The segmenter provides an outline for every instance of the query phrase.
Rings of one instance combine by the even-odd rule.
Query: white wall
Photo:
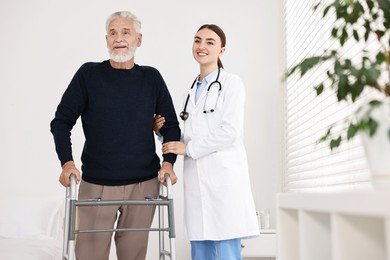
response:
[[[253,191],[257,208],[271,208],[274,215],[275,192],[278,188],[278,175],[281,170],[281,79],[284,63],[284,55],[282,23],[282,1],[250,0],[233,1],[219,0],[202,0],[191,2],[177,0],[113,1],[102,0],[64,1],[42,0],[1,0],[0,5],[0,30],[1,34],[0,49],[2,60],[0,64],[0,103],[1,129],[0,163],[2,170],[0,196],[52,196],[60,198],[64,197],[64,190],[58,183],[60,168],[49,127],[57,105],[72,76],[82,63],[89,61],[100,61],[107,58],[104,26],[106,17],[116,10],[131,10],[143,21],[143,45],[137,51],[135,63],[156,66],[164,77],[173,97],[178,114],[182,109],[183,94],[190,86],[198,71],[197,63],[192,59],[191,48],[193,36],[200,25],[207,23],[216,23],[223,28],[227,36],[227,50],[222,60],[226,69],[239,75],[245,84],[247,91],[245,142],[248,154]],[[179,184],[175,186],[175,195],[178,259],[189,259],[187,242],[184,238],[182,223],[182,186],[179,179]],[[72,134],[75,159],[79,162],[83,137],[79,123]],[[181,178],[182,160],[179,159],[175,169]]]

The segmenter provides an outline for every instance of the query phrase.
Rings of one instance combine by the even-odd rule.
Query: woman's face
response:
[[[192,49],[193,55],[196,61],[201,65],[217,65],[218,58],[224,52],[225,48],[220,46],[222,45],[220,37],[213,31],[207,28],[204,28],[197,32],[195,36]]]

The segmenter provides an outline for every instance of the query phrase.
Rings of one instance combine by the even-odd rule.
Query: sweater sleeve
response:
[[[163,126],[160,130],[160,132],[163,137],[163,143],[171,141],[180,141],[181,132],[174,107],[172,99],[168,89],[161,75],[159,75],[161,79],[160,87],[157,99],[157,104],[155,114],[157,115],[161,115],[165,118],[165,122]],[[163,160],[174,164],[175,160],[176,162],[177,155],[173,154],[163,154]]]
[[[86,91],[83,89],[85,80],[84,75],[85,65],[83,65],[76,73],[64,93],[55,113],[55,116],[50,125],[51,132],[54,138],[55,146],[58,157],[62,165],[68,161],[73,160],[71,140],[71,131],[84,108],[87,100],[86,95]]]

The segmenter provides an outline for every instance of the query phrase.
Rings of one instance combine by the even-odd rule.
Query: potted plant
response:
[[[329,33],[338,43],[337,47],[330,49],[326,49],[318,55],[307,57],[287,70],[286,78],[298,72],[301,79],[308,72],[316,69],[320,66],[326,65],[326,77],[321,81],[316,83],[313,87],[317,96],[321,95],[325,89],[331,89],[337,97],[338,102],[354,103],[361,100],[368,92],[377,92],[376,97],[365,104],[359,106],[357,113],[344,121],[346,131],[340,133],[333,131],[334,125],[330,126],[319,141],[328,141],[331,149],[335,149],[344,141],[354,138],[358,133],[362,136],[370,166],[377,166],[379,161],[370,162],[370,157],[377,159],[382,157],[385,164],[378,166],[382,172],[384,167],[388,167],[387,172],[390,177],[390,154],[383,155],[386,149],[390,151],[390,29],[390,0],[334,0],[327,4],[319,3],[314,7],[314,11],[318,11],[321,5],[323,11],[322,18],[330,15],[330,10],[336,16],[334,25]],[[349,44],[358,44],[363,46],[359,54],[351,58],[344,54],[346,46],[352,46]],[[380,143],[374,143],[372,148],[367,148],[366,141],[375,141]],[[378,154],[372,155],[368,153],[377,148],[381,149]],[[368,48],[375,44],[376,48]],[[379,169],[374,170],[370,167],[373,172]]]

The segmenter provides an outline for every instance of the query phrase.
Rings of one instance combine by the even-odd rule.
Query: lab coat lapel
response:
[[[195,103],[196,88],[196,84],[195,82],[195,86],[189,90],[190,100],[190,101],[195,108],[196,102]]]

